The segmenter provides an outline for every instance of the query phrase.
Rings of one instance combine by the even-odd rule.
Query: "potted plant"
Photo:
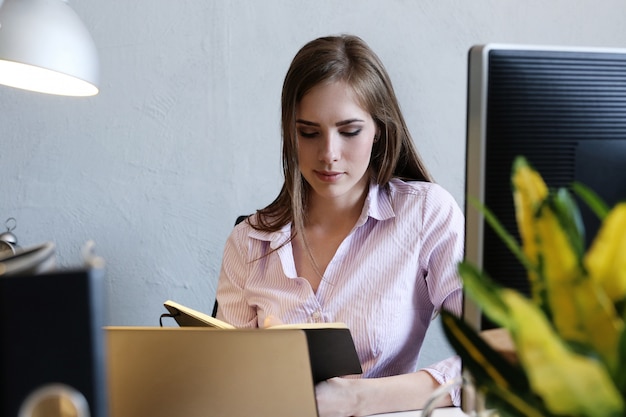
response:
[[[626,416],[626,334],[624,327],[626,312],[626,202],[621,202],[610,208],[589,189],[581,184],[574,184],[572,189],[601,219],[600,230],[587,250],[584,246],[584,229],[576,202],[567,188],[549,190],[540,174],[521,156],[514,161],[511,178],[520,243],[500,225],[487,207],[475,203],[487,221],[524,266],[528,274],[531,293],[530,297],[496,283],[484,272],[467,262],[459,263],[459,272],[463,280],[465,295],[477,303],[488,318],[510,336],[514,348],[515,360],[507,359],[463,320],[447,312],[442,312],[442,323],[448,339],[472,377],[476,390],[483,394],[489,408],[497,409],[501,415],[522,416]]]

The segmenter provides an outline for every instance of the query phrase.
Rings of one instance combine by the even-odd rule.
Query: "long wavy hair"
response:
[[[282,160],[284,183],[277,198],[266,207],[257,211],[257,221],[250,224],[256,229],[270,232],[279,230],[292,221],[292,238],[304,230],[307,202],[310,189],[299,169],[296,124],[296,109],[303,97],[314,87],[323,83],[344,82],[353,88],[360,105],[370,113],[381,134],[373,145],[370,167],[371,180],[385,187],[391,178],[396,177],[407,180],[433,181],[416,150],[404,119],[390,79],[380,59],[361,38],[351,35],[341,35],[318,38],[304,45],[294,57],[284,80],[281,99],[282,117]]]

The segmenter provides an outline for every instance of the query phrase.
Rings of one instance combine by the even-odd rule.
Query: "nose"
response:
[[[340,146],[339,139],[334,134],[329,132],[330,133],[326,133],[320,142],[319,159],[323,162],[329,164],[335,162],[339,159],[340,150]]]

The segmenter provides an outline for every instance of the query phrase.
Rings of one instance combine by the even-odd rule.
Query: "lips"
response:
[[[327,171],[314,171],[316,175],[321,181],[328,182],[334,182],[338,181],[343,174],[343,172]]]

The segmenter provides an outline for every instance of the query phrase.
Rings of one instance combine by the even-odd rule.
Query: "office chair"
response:
[[[249,217],[251,215],[241,215],[239,216],[238,216],[235,222],[235,226],[243,221]],[[216,317],[218,308],[218,304],[217,300],[215,300],[212,312],[212,317]]]

